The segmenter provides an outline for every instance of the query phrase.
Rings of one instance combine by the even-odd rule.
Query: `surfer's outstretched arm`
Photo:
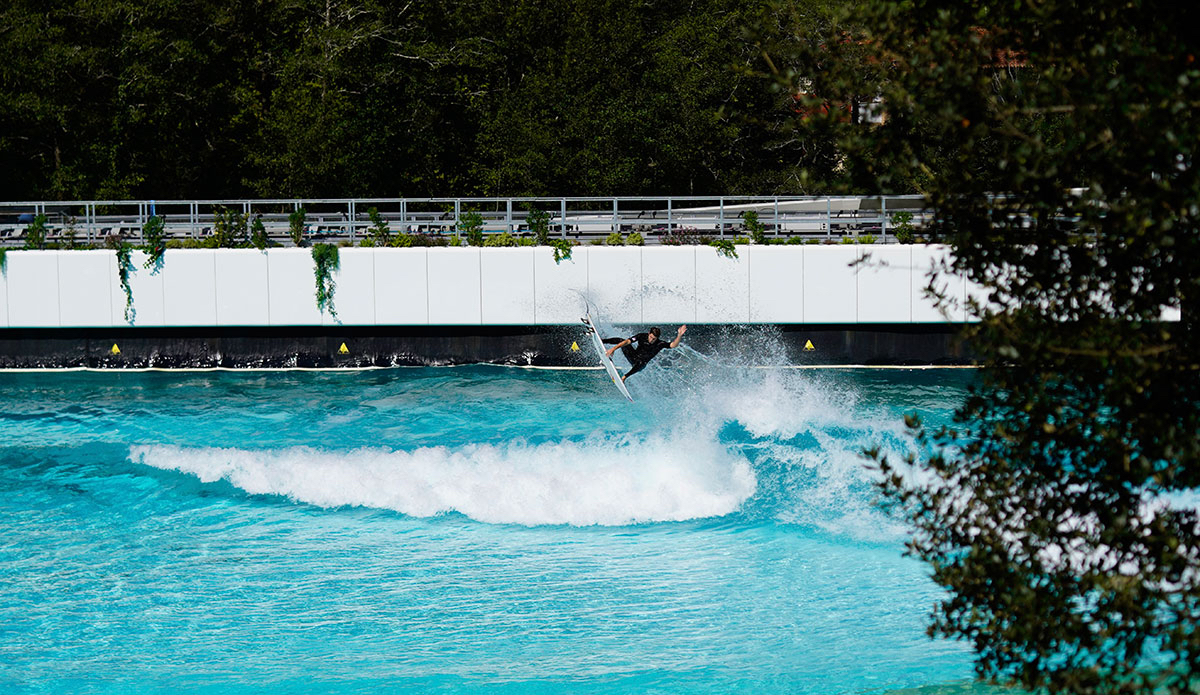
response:
[[[687,325],[682,325],[678,328],[676,337],[670,344],[670,348],[674,349],[678,347],[680,343],[682,337],[687,329]]]

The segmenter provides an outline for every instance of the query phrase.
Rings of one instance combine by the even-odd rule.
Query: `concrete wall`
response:
[[[928,246],[812,246],[739,246],[739,259],[722,258],[711,247],[577,247],[571,260],[555,264],[550,248],[489,248],[341,249],[335,301],[338,318],[319,312],[315,306],[313,263],[308,249],[236,250],[169,250],[159,271],[144,269],[145,254],[133,252],[133,314],[128,322],[113,251],[9,251],[0,287],[0,328],[171,326],[553,325],[578,323],[584,293],[591,298],[606,321],[619,324],[665,323],[882,324],[946,323],[924,294],[929,269],[946,256],[945,248]],[[943,282],[952,297],[966,298],[969,287],[960,277]],[[960,323],[966,316],[960,306],[948,319]]]

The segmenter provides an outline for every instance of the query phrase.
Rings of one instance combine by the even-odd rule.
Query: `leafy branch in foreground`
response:
[[[1200,21],[1200,6],[1099,0],[1084,7],[1060,0],[1037,4],[916,0],[904,3],[867,2],[832,24],[824,36],[785,31],[788,41],[764,39],[764,74],[784,93],[803,94],[832,106],[823,112],[798,110],[796,132],[836,131],[847,177],[881,191],[921,191],[933,212],[921,234],[952,247],[953,259],[930,280],[934,290],[951,274],[963,275],[982,288],[968,308],[980,321],[968,337],[983,369],[949,428],[928,428],[915,418],[908,420],[920,452],[902,461],[873,450],[889,506],[913,525],[910,553],[927,562],[946,593],[936,606],[930,633],[971,642],[979,676],[1052,693],[1192,693],[1200,677],[1200,518],[1194,501],[1200,481],[1200,178],[1196,165],[1200,136],[1200,44],[1192,33],[1177,30]],[[858,115],[871,103],[887,111],[882,125],[866,125]],[[1182,311],[1179,322],[1162,321],[1165,307]]]

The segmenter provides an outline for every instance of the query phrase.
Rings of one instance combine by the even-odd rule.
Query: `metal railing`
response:
[[[892,229],[895,214],[910,212],[912,226],[920,228],[929,215],[920,196],[805,197],[799,196],[694,196],[636,197],[399,198],[214,200],[40,201],[0,202],[0,246],[22,246],[25,232],[38,214],[47,216],[47,240],[52,243],[70,239],[86,244],[101,243],[113,235],[141,241],[143,227],[153,215],[163,218],[167,238],[200,240],[212,235],[217,211],[230,210],[261,220],[269,237],[277,244],[290,245],[289,213],[305,209],[305,234],[308,239],[357,242],[373,225],[369,212],[372,208],[393,233],[445,235],[459,229],[465,214],[472,211],[481,217],[485,234],[506,232],[518,236],[530,234],[529,214],[536,209],[549,213],[552,236],[585,242],[601,240],[614,233],[640,233],[648,244],[670,242],[683,234],[725,239],[747,235],[744,213],[754,211],[769,237],[815,242],[838,242],[848,236],[872,235],[883,241],[895,240]]]

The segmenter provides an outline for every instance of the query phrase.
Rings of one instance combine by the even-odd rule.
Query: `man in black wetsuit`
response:
[[[660,339],[661,332],[659,328],[653,327],[646,332],[637,334],[626,339],[616,338],[603,338],[603,343],[615,346],[607,350],[607,355],[611,358],[617,349],[621,349],[623,354],[633,367],[622,377],[622,381],[640,370],[663,349],[677,348],[686,329],[686,324],[678,327],[676,339],[669,343]],[[637,343],[637,348],[633,347],[631,343]]]

